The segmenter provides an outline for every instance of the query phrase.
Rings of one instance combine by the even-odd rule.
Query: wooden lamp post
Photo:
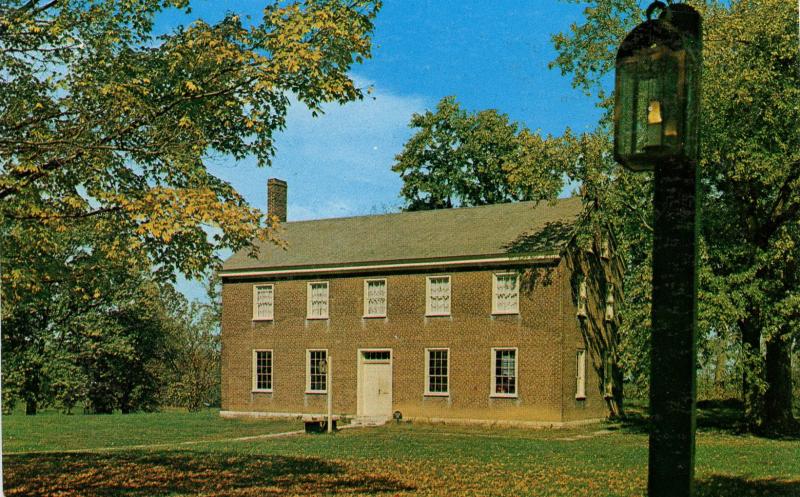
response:
[[[654,229],[650,403],[651,425],[649,448],[648,496],[653,497],[688,497],[693,495],[696,369],[697,261],[697,168],[699,145],[698,137],[701,58],[701,17],[696,10],[685,4],[668,5],[656,0],[647,10],[647,20],[632,30],[623,41],[617,53],[614,120],[614,156],[619,163],[633,171],[654,171]],[[651,19],[655,10],[660,10],[659,18]]]
[[[326,388],[327,392],[326,396],[327,406],[327,433],[333,433],[332,394],[332,358],[329,354],[327,358],[322,360],[320,364],[320,371],[326,375]]]

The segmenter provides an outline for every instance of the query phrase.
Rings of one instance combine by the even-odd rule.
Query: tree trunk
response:
[[[120,408],[122,414],[129,414],[131,411],[130,393],[127,388],[123,393],[120,402]]]
[[[766,341],[766,377],[767,387],[764,397],[764,430],[773,433],[788,433],[797,430],[797,423],[792,412],[792,385],[790,343],[781,339],[781,335],[776,335]]]
[[[762,360],[761,356],[760,343],[761,334],[760,329],[752,318],[747,318],[740,323],[743,348],[743,357],[742,398],[744,405],[744,415],[749,428],[754,431],[760,427],[762,420],[762,396],[759,390],[759,384]]]
[[[26,400],[26,415],[36,415],[37,413],[37,409],[38,405],[37,400],[33,398],[30,398]]]
[[[610,403],[611,417],[615,419],[620,419],[624,417],[623,392],[623,371],[615,359],[612,368],[612,397]]]

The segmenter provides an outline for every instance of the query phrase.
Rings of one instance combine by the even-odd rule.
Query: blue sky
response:
[[[287,129],[276,137],[277,154],[271,168],[257,168],[254,160],[236,161],[219,157],[207,163],[212,173],[232,183],[251,204],[265,208],[267,178],[277,177],[288,181],[288,220],[349,216],[398,210],[401,179],[390,170],[393,160],[413,131],[407,127],[412,114],[431,108],[444,96],[454,95],[466,110],[496,109],[528,127],[557,135],[569,127],[577,131],[593,129],[600,115],[593,99],[572,88],[568,77],[546,67],[556,57],[550,39],[553,33],[567,30],[571,23],[579,21],[583,6],[556,0],[508,1],[479,1],[387,0],[377,18],[372,59],[352,68],[352,77],[361,85],[374,87],[373,95],[360,102],[326,106],[324,115],[314,118],[302,106],[293,106],[288,114]],[[228,11],[259,18],[265,1],[192,0],[192,14],[166,13],[159,18],[156,30],[165,31],[198,18],[214,23]],[[202,298],[203,292],[200,283],[181,281],[178,286],[189,298]]]

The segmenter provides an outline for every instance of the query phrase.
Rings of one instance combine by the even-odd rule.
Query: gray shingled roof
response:
[[[284,223],[281,237],[288,243],[285,250],[268,243],[261,243],[258,259],[250,258],[247,251],[237,252],[224,262],[223,271],[351,265],[361,263],[370,263],[454,259],[519,254],[558,254],[571,237],[574,223],[583,206],[579,197],[558,200],[553,204],[546,202],[520,202],[474,207],[292,222]]]

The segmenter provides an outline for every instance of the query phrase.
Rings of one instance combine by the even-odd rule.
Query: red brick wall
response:
[[[563,396],[563,421],[573,421],[582,419],[601,418],[607,416],[607,408],[603,395],[602,371],[600,368],[602,359],[588,342],[584,335],[586,329],[581,330],[576,313],[575,293],[568,278],[563,278],[562,283],[564,287],[561,298],[565,300],[563,318],[564,323],[563,370],[564,385]],[[577,385],[577,352],[580,348],[586,351],[586,362],[585,399],[576,399]],[[589,317],[596,319],[603,310],[599,305],[588,305]],[[562,264],[565,274],[569,274],[566,264]]]
[[[603,416],[596,408],[603,401],[592,396],[581,406],[575,406],[575,348],[580,339],[568,277],[564,264],[548,267],[546,278],[538,278],[533,288],[521,290],[519,315],[491,316],[493,273],[501,270],[473,269],[427,273],[381,275],[387,279],[388,307],[387,318],[363,319],[363,283],[366,276],[345,276],[303,279],[226,280],[223,286],[222,349],[222,409],[228,411],[255,411],[275,413],[324,413],[326,396],[305,393],[306,348],[327,348],[333,359],[334,378],[333,383],[334,409],[338,414],[357,414],[357,349],[362,348],[392,349],[393,365],[393,410],[400,410],[405,417],[485,419],[524,421],[559,421]],[[518,347],[518,399],[490,398],[492,375],[492,347]],[[446,347],[450,349],[449,398],[425,397],[425,348]],[[425,317],[425,275],[448,273],[451,277],[451,317]],[[273,349],[273,393],[252,393],[252,349]],[[329,281],[329,320],[306,320],[306,282],[318,280]],[[275,295],[274,322],[252,321],[253,283],[273,282]],[[587,395],[598,389],[587,385]]]

